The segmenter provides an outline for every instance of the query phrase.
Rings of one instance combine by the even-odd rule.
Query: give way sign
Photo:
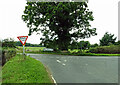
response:
[[[29,36],[19,36],[17,37],[22,44],[23,45],[25,45],[26,41],[28,37]]]

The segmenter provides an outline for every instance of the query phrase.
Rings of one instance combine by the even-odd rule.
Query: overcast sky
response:
[[[109,32],[110,33],[115,34],[116,37],[118,37],[118,1],[120,1],[120,0],[89,0],[89,1],[88,5],[90,10],[93,11],[94,20],[91,24],[93,28],[97,28],[97,31],[98,35],[96,36],[94,36],[88,39],[84,39],[90,41],[91,44],[98,43],[99,43],[99,39],[101,39],[105,33],[105,32]],[[28,35],[29,29],[30,28],[27,28],[25,23],[22,21],[21,16],[22,15],[25,8],[26,2],[25,0],[1,0],[0,5],[0,39],[11,38],[9,37],[14,38],[15,41],[18,41],[17,36],[23,36]],[[39,44],[40,42],[40,36],[42,35],[36,35],[36,33],[35,33],[31,36],[29,36],[27,42],[30,43]]]

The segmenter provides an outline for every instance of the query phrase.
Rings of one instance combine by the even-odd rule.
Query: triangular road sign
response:
[[[17,37],[22,44],[23,45],[25,45],[26,41],[28,37],[29,36],[19,36]]]

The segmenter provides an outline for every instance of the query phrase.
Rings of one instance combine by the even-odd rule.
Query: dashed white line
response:
[[[62,65],[66,66],[64,65],[67,65],[63,63]]]
[[[59,63],[61,63],[61,61],[59,60],[55,60]]]

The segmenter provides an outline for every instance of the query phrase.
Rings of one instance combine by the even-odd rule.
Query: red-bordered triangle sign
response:
[[[17,37],[22,44],[23,45],[25,45],[26,41],[28,37],[29,36],[19,36]]]

